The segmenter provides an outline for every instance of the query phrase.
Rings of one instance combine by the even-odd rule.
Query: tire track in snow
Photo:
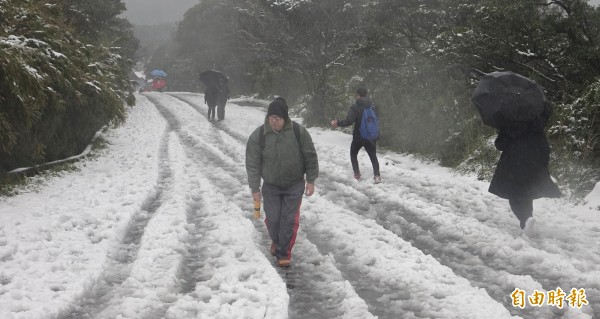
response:
[[[399,287],[381,285],[372,278],[367,278],[362,275],[360,271],[356,271],[361,267],[356,267],[344,254],[344,248],[341,249],[330,242],[331,238],[324,238],[307,230],[310,235],[307,236],[309,240],[317,244],[320,254],[330,254],[334,255],[337,261],[336,266],[342,273],[344,279],[349,280],[357,291],[359,296],[367,302],[371,311],[376,315],[384,318],[408,315],[400,309],[390,309],[389,304],[395,300],[387,300],[388,296],[397,296],[400,300],[407,297],[405,295],[396,293]],[[323,174],[321,178],[325,181],[336,180],[331,176]],[[329,200],[332,203],[338,203],[339,199],[334,198]],[[192,103],[191,100],[182,99],[187,103]],[[329,183],[322,182],[324,188]],[[338,184],[334,182],[333,189],[335,189]],[[238,139],[241,144],[246,141]]]
[[[222,123],[219,121],[212,121],[208,120],[208,116],[203,115],[211,125],[223,132],[232,137],[236,140],[243,143],[245,146],[246,140],[247,142],[248,137],[240,134],[234,131],[223,125],[219,125]],[[202,115],[204,110],[199,106],[193,102],[190,98],[183,94],[169,93],[169,95],[187,104],[197,111],[198,113]]]
[[[386,300],[385,296],[393,295],[397,296],[401,299],[406,298],[406,295],[396,292],[402,288],[390,286],[385,287],[371,278],[365,277],[352,263],[343,253],[344,247],[340,248],[336,243],[332,243],[330,238],[325,238],[309,230],[303,231],[309,242],[316,244],[317,249],[316,254],[321,255],[331,255],[335,256],[335,266],[337,270],[341,272],[342,279],[349,281],[360,298],[367,302],[369,310],[373,314],[382,318],[392,318],[400,316],[407,315],[402,309],[396,309],[388,306],[390,300]],[[308,315],[297,312],[300,316],[297,318],[311,318],[315,314]],[[264,246],[271,242],[265,234]],[[237,138],[233,137],[240,143],[245,144],[245,139]],[[193,101],[186,99],[180,99],[185,102],[193,105]],[[289,275],[283,270],[279,270],[283,277]],[[240,181],[240,187],[244,187],[246,181]],[[331,176],[320,177],[324,180],[329,180]],[[303,279],[292,277],[287,279],[296,279],[295,282]],[[291,293],[291,297],[290,306],[294,297]],[[291,309],[290,316],[296,312]],[[215,145],[221,145],[224,143],[219,142]],[[334,201],[328,200],[333,203],[338,201],[334,199]],[[331,183],[324,183],[323,187]],[[301,294],[297,299],[303,298]],[[198,111],[198,107],[193,108]],[[298,243],[303,242],[299,239]],[[290,286],[295,285],[292,282]],[[203,112],[198,113],[203,114]]]
[[[205,205],[204,200],[201,196],[193,194],[186,204],[185,213],[187,236],[182,241],[182,245],[186,248],[182,252],[182,261],[176,275],[176,279],[179,284],[172,292],[176,295],[168,297],[170,300],[162,300],[166,304],[158,310],[151,318],[166,318],[169,307],[175,303],[177,298],[183,295],[193,295],[196,284],[207,279],[210,274],[203,274],[200,270],[206,266],[205,261],[209,259],[211,247],[202,244],[201,238],[208,232],[217,227],[210,222],[207,222],[205,216],[199,213]],[[158,111],[167,122],[169,128],[168,133],[180,134],[182,125],[175,115],[161,104],[153,95],[147,95],[148,100],[152,102]],[[168,155],[163,162],[168,162]]]
[[[193,197],[194,204],[187,209],[186,216],[186,221],[190,226],[188,229],[190,240],[186,245],[187,247],[179,277],[182,283],[181,290],[181,294],[189,294],[194,291],[196,284],[199,282],[205,281],[206,277],[200,271],[204,266],[203,262],[208,254],[208,248],[199,244],[206,228],[213,226],[207,222],[204,217],[196,212],[204,208],[203,198],[199,197]]]
[[[100,311],[106,307],[108,302],[114,298],[115,288],[122,284],[129,277],[132,265],[135,260],[147,224],[162,204],[164,194],[169,192],[172,187],[172,173],[168,163],[168,146],[169,132],[174,128],[167,126],[160,143],[159,152],[159,176],[154,193],[150,194],[141,206],[139,212],[133,217],[122,238],[107,254],[107,261],[104,267],[104,271],[94,285],[82,296],[80,301],[64,314],[59,314],[56,318],[69,319],[94,318]]]
[[[371,317],[364,302],[357,296],[334,265],[330,257],[322,256],[313,244],[308,241],[300,230],[294,252],[294,266],[289,269],[277,269],[286,283],[290,297],[290,305],[289,314],[291,318],[335,318],[342,317],[350,309],[360,315],[356,318],[367,318]],[[226,196],[234,198],[239,191],[247,189],[245,167],[234,163],[243,162],[243,158],[223,148],[231,140],[244,146],[248,138],[230,130],[212,129],[209,135],[202,138],[211,140],[211,144],[219,145],[219,151],[215,152],[212,147],[202,142],[198,135],[189,132],[181,133],[180,138],[189,151],[195,154],[193,158],[205,158],[200,166],[208,168],[205,173],[217,186],[224,176],[219,176],[220,172],[210,169],[214,163],[220,163],[219,167],[223,169],[233,180],[226,181],[221,187]],[[265,248],[263,252],[267,258],[273,260],[266,248],[270,245],[270,239],[262,222],[254,220],[255,227],[261,231],[262,237],[261,246]],[[201,116],[205,117],[199,108],[189,101],[175,96],[175,97],[194,108]],[[236,203],[241,207],[248,206],[247,198],[240,198]],[[240,187],[231,187],[231,183],[236,183]],[[228,141],[223,140],[228,137]]]
[[[330,181],[322,184],[320,193],[332,202],[342,203],[342,207],[374,220],[386,229],[391,231],[400,238],[411,243],[420,250],[435,257],[441,264],[447,266],[477,286],[486,288],[489,294],[514,314],[528,316],[542,312],[545,317],[551,317],[560,318],[561,314],[552,314],[547,307],[540,309],[529,307],[523,310],[514,308],[507,297],[512,292],[502,288],[499,284],[500,279],[490,283],[488,278],[501,278],[510,274],[510,269],[496,269],[493,264],[494,256],[478,255],[475,250],[471,251],[468,245],[456,243],[463,238],[437,236],[436,231],[439,227],[436,221],[426,219],[413,207],[409,207],[398,201],[385,199],[380,192],[374,191],[372,187],[365,187],[364,182],[358,186],[353,186],[352,181],[334,174],[330,174],[322,170],[320,179]],[[359,276],[355,270],[348,266],[343,255],[339,255],[335,256],[344,261],[337,266],[353,284],[361,297],[367,301],[376,315],[386,317],[386,305],[377,301],[383,294],[373,293],[372,285]],[[330,253],[335,255],[335,247],[328,247],[328,240],[315,236],[309,236],[313,241],[326,244],[318,246],[324,254]],[[200,108],[194,105],[192,99],[178,96],[174,96],[189,104],[201,114]],[[353,205],[348,205],[344,198],[351,198],[355,196],[362,196],[363,201],[352,201]],[[351,193],[340,193],[339,189],[346,189],[349,184],[352,189]],[[407,192],[419,195],[418,190],[410,188]],[[239,142],[245,142],[245,138],[241,139],[234,136]],[[465,262],[470,265],[468,271],[464,266]],[[426,200],[422,202],[430,206],[434,206]],[[395,216],[390,216],[391,212],[400,213]],[[329,190],[333,190],[333,194],[328,194]],[[427,194],[421,196],[426,198]]]
[[[183,261],[178,278],[181,283],[181,294],[191,294],[194,290],[197,283],[202,282],[209,278],[210,274],[204,274],[200,271],[206,267],[205,261],[209,258],[211,247],[202,244],[201,239],[206,232],[219,226],[207,221],[207,217],[199,213],[205,206],[204,200],[200,195],[194,194],[186,210],[186,220],[189,226],[188,231],[189,239],[185,244],[187,250],[184,256]],[[169,125],[178,136],[182,137],[181,124],[174,114],[159,101],[152,96],[148,96],[148,98],[167,121]],[[187,142],[184,143],[187,153],[193,146],[187,137],[183,136]]]
[[[514,307],[509,297],[514,288],[504,282],[504,278],[520,274],[529,275],[547,290],[551,290],[561,286],[578,287],[582,285],[566,283],[551,277],[551,274],[545,274],[536,269],[535,257],[526,269],[513,268],[519,265],[507,260],[498,263],[499,259],[515,257],[513,256],[498,256],[494,250],[487,253],[476,247],[481,241],[467,241],[463,236],[453,236],[446,231],[448,227],[452,228],[458,225],[443,225],[436,221],[425,216],[419,207],[436,208],[436,212],[445,213],[452,209],[442,205],[432,205],[429,201],[436,198],[438,194],[432,194],[424,188],[406,188],[411,204],[394,199],[398,196],[390,196],[380,188],[386,188],[385,184],[375,185],[356,182],[340,176],[323,172],[324,178],[333,183],[321,188],[320,194],[344,208],[375,221],[380,225],[425,253],[431,255],[442,264],[450,268],[458,275],[469,280],[475,286],[484,288],[495,299],[514,315],[526,317],[563,318],[568,309],[556,309],[552,307],[526,307],[522,309]],[[516,253],[526,244],[518,242],[514,248]],[[506,242],[513,241],[512,237],[507,235]],[[491,230],[485,225],[483,232]],[[444,201],[432,200],[432,202],[441,203]],[[577,270],[573,268],[571,273],[575,274]]]
[[[453,238],[447,238],[443,240],[436,239],[436,230],[438,226],[434,222],[423,219],[417,210],[406,207],[401,203],[391,200],[387,200],[369,189],[373,186],[353,186],[352,181],[330,174],[327,179],[333,183],[326,187],[322,187],[320,192],[322,196],[338,203],[341,207],[373,220],[383,227],[425,253],[433,256],[443,265],[447,266],[459,275],[471,281],[477,286],[486,288],[489,294],[510,310],[505,297],[512,291],[506,292],[494,285],[487,282],[486,279],[493,275],[500,278],[498,271],[483,261],[480,256],[476,256],[452,242]],[[471,264],[468,273],[464,266],[465,261]],[[452,249],[448,248],[448,244],[452,244]],[[344,187],[338,187],[341,183]]]
[[[547,290],[551,290],[559,286],[580,287],[585,284],[585,278],[567,278],[563,276],[557,278],[557,270],[548,272],[542,271],[535,265],[541,260],[531,255],[531,249],[540,251],[546,255],[540,258],[557,258],[558,254],[544,250],[542,245],[536,245],[535,241],[531,242],[515,240],[513,233],[503,235],[510,244],[509,250],[525,259],[529,258],[531,262],[515,263],[507,259],[512,257],[499,255],[496,250],[506,247],[492,241],[483,248],[478,247],[479,242],[476,237],[470,236],[467,241],[460,232],[448,232],[450,225],[442,225],[437,220],[422,215],[421,208],[435,209],[436,213],[451,214],[460,220],[472,216],[462,210],[472,210],[462,198],[465,190],[458,186],[457,192],[462,194],[457,198],[446,198],[427,189],[428,184],[439,184],[434,181],[417,182],[414,186],[399,182],[393,190],[384,185],[374,186],[361,183],[354,186],[354,181],[321,171],[322,179],[332,183],[322,183],[321,194],[336,203],[342,203],[342,207],[371,219],[427,254],[434,256],[440,263],[452,269],[456,273],[472,282],[474,286],[485,288],[494,299],[501,303],[513,314],[527,317],[540,316],[551,318],[563,318],[567,310],[554,309],[550,307],[527,307],[523,310],[513,307],[508,297],[514,288],[505,282],[508,278],[532,276],[533,280]],[[489,232],[494,225],[490,226],[480,220],[476,232]],[[360,200],[348,205],[344,198],[350,198],[354,196],[363,196]],[[588,294],[588,299],[595,303],[597,295],[592,288]],[[191,98],[177,97],[198,110]],[[566,272],[577,275],[577,261],[573,261],[573,267]],[[404,190],[407,195],[396,201],[396,192]],[[370,299],[368,285],[364,285],[365,299]],[[354,272],[348,270],[344,272],[351,281]],[[241,142],[245,142],[245,137],[239,139],[238,134],[229,134]],[[382,191],[382,187],[395,193],[389,196]],[[351,186],[351,191],[345,193],[338,191]],[[323,252],[332,252],[324,245]],[[528,248],[530,252],[521,252],[522,248]],[[361,285],[357,284],[357,290],[361,291]],[[498,264],[498,258],[505,260]],[[530,264],[524,268],[520,265]],[[467,193],[475,190],[467,189]],[[447,187],[457,187],[455,184]],[[462,227],[466,225],[451,225]]]

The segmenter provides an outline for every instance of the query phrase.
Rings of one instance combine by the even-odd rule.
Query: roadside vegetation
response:
[[[265,1],[205,0],[187,12],[173,39],[160,54],[155,54],[150,62],[151,66],[169,71],[171,90],[203,90],[197,79],[197,71],[213,68],[228,74],[234,94],[256,94],[265,99],[279,94],[293,102],[307,124],[327,127],[331,118],[344,116],[359,84],[369,88],[382,116],[382,137],[379,144],[390,149],[424,156],[464,172],[474,172],[482,179],[489,179],[499,154],[493,146],[494,130],[484,126],[470,100],[471,93],[481,75],[489,72],[507,70],[532,78],[545,88],[547,97],[554,105],[554,113],[547,131],[553,149],[551,171],[570,198],[584,196],[600,179],[600,9],[589,5],[586,0],[516,1],[482,0],[409,1],[331,0],[325,1],[275,0]]]
[[[547,97],[555,106],[547,132],[552,147],[551,172],[570,199],[577,199],[588,193],[600,179],[600,9],[589,5],[586,0],[507,1],[495,0],[378,0],[341,0],[313,1],[291,0],[203,0],[186,12],[169,41],[142,47],[146,69],[161,69],[169,73],[169,90],[203,92],[197,74],[205,69],[218,69],[229,76],[232,94],[269,99],[276,95],[285,96],[308,126],[327,127],[330,119],[344,116],[357,86],[364,85],[369,89],[382,116],[382,136],[379,143],[383,147],[424,157],[461,172],[475,173],[482,180],[489,179],[499,154],[492,145],[496,131],[483,125],[470,100],[471,93],[481,75],[489,72],[507,70],[532,78],[545,88]],[[0,173],[61,158],[80,151],[100,126],[124,122],[126,104],[133,105],[133,96],[127,79],[138,44],[128,22],[116,17],[125,9],[121,1],[97,0],[59,0],[41,3],[24,0],[0,0]]]
[[[1,0],[0,5],[0,174],[21,167],[27,167],[65,158],[80,153],[99,129],[106,125],[118,125],[126,119],[126,105],[134,105],[134,100],[128,77],[133,63],[131,59],[138,45],[128,22],[116,16],[126,8],[120,1],[102,0],[58,0],[45,2],[22,0]]]

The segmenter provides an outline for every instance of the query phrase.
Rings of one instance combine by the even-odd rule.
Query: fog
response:
[[[153,25],[182,21],[184,12],[199,2],[201,0],[123,0],[127,7],[127,11],[123,14],[132,24],[141,25]],[[589,5],[600,6],[600,0],[589,0]]]
[[[128,19],[132,24],[141,25],[154,25],[172,22],[177,22],[183,19],[183,15],[185,11],[197,4],[200,0],[123,0],[127,8],[123,16]]]

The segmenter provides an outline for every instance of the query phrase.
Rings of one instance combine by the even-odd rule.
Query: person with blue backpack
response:
[[[330,124],[335,128],[340,127],[345,127],[354,124],[353,133],[353,137],[350,149],[350,155],[352,167],[354,172],[354,177],[358,180],[362,179],[357,158],[360,149],[364,147],[372,163],[374,179],[375,184],[381,183],[381,179],[378,159],[376,153],[376,141],[379,136],[379,123],[375,109],[371,100],[368,96],[368,89],[361,87],[356,90],[356,101],[349,109],[346,118],[342,120],[333,119]]]

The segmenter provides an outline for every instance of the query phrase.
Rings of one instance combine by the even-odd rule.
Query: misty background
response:
[[[241,209],[251,203],[227,190],[239,191],[245,175],[238,163],[251,128],[242,125],[264,119],[263,110],[247,106],[262,106],[276,95],[286,97],[292,116],[316,132],[328,161],[325,165],[330,191],[323,192],[329,202],[316,211],[331,212],[340,203],[350,202],[349,211],[359,209],[368,219],[365,230],[382,227],[422,239],[424,248],[441,252],[440,259],[457,266],[472,280],[473,270],[490,275],[485,265],[473,268],[472,257],[498,264],[488,253],[498,249],[472,245],[484,237],[509,249],[499,251],[514,265],[511,249],[523,252],[521,269],[527,272],[541,257],[547,266],[563,274],[562,278],[573,274],[571,270],[596,269],[595,256],[579,267],[582,254],[568,254],[573,244],[585,243],[584,248],[598,236],[594,225],[574,215],[597,217],[600,204],[582,206],[586,210],[570,209],[576,205],[553,205],[536,208],[544,213],[542,224],[550,226],[540,245],[550,249],[538,253],[523,248],[516,226],[513,233],[518,241],[511,246],[503,241],[506,234],[501,226],[500,238],[486,231],[493,225],[508,225],[497,220],[497,208],[507,214],[506,203],[501,207],[489,201],[490,195],[478,201],[475,193],[483,195],[487,183],[470,184],[460,189],[461,172],[475,173],[481,181],[488,181],[500,154],[494,146],[497,131],[484,125],[471,100],[473,90],[483,74],[506,69],[534,79],[546,89],[546,95],[555,107],[546,129],[552,150],[550,171],[569,201],[585,201],[596,184],[600,188],[600,8],[590,6],[586,0],[199,0],[173,2],[168,0],[128,2],[129,11],[122,0],[45,1],[0,0],[0,194],[10,195],[21,190],[10,185],[33,182],[23,189],[33,194],[39,190],[48,190],[55,212],[45,208],[36,210],[46,198],[21,197],[34,208],[26,218],[12,218],[24,210],[10,197],[8,216],[17,227],[0,229],[0,260],[15,266],[0,272],[1,289],[36,286],[25,284],[28,276],[12,276],[28,268],[25,275],[55,269],[47,261],[54,260],[58,268],[66,262],[76,267],[63,274],[50,274],[41,297],[73,296],[76,303],[59,307],[63,317],[77,317],[92,301],[93,314],[104,316],[111,306],[122,315],[134,308],[122,308],[156,303],[157,281],[177,290],[167,289],[164,307],[173,303],[172,292],[190,292],[197,279],[205,282],[213,264],[223,261],[221,258],[206,263],[207,268],[190,259],[183,268],[168,263],[165,272],[198,274],[182,288],[162,276],[147,281],[148,268],[142,259],[134,260],[136,249],[146,247],[164,256],[164,247],[138,241],[154,234],[148,222],[163,202],[193,208],[208,202],[178,191],[201,184],[208,200],[216,196]],[[380,115],[382,133],[377,145],[382,154],[403,154],[385,159],[386,183],[375,191],[369,183],[336,191],[352,181],[347,155],[350,135],[330,134],[330,119],[345,117],[359,87],[367,86]],[[196,125],[203,121],[204,87],[199,83],[199,71],[215,68],[227,76],[231,97],[225,120],[214,125]],[[185,220],[212,228],[211,216],[186,216],[186,209],[165,224],[176,226],[164,230],[175,235],[167,258],[180,258],[189,247],[192,256],[212,244],[190,247],[175,230],[185,226]],[[16,316],[25,316],[27,308],[48,315],[36,296],[25,289],[7,297]],[[72,166],[65,159],[80,158],[87,145],[97,147],[89,156],[100,165],[88,171],[98,178],[77,179],[97,191],[82,192],[69,176],[87,176],[85,162]],[[81,266],[90,266],[90,260],[106,260],[108,273],[89,273],[77,288],[66,280],[57,286],[55,278],[81,277]],[[347,244],[318,247],[308,241],[309,257],[316,248],[325,248],[325,258],[350,261],[363,252],[348,253]],[[155,92],[139,76],[155,69],[166,70],[167,93]],[[356,222],[348,230],[336,229],[352,238],[375,238],[372,246],[364,246],[366,252],[382,245],[379,233],[364,232],[356,237]],[[547,259],[547,252],[565,251],[576,268],[565,268]],[[184,308],[194,302],[206,309],[206,286],[182,299]],[[531,276],[513,277],[515,282],[556,287],[552,282],[567,282],[541,275],[542,281],[531,281]],[[91,215],[87,218],[77,208],[83,205],[93,210],[108,202],[108,215]],[[465,244],[477,251],[457,250],[456,239],[477,233],[475,241]],[[142,188],[135,190],[135,180],[110,169],[121,162],[123,171],[140,178]],[[127,189],[121,205],[105,200],[117,189]],[[448,259],[431,234],[447,234],[441,244],[450,242]],[[309,287],[337,287],[349,291],[344,277],[340,284],[320,281]],[[409,299],[407,305],[416,317],[430,311]],[[386,307],[390,299],[367,291],[370,299]],[[343,215],[320,214],[331,219],[322,227],[330,229]],[[127,122],[118,137],[105,129]],[[400,218],[387,219],[390,207],[399,207]],[[222,200],[202,211],[219,214]],[[137,172],[150,167],[154,184]],[[189,240],[204,234],[204,229],[187,229],[191,231]],[[129,276],[133,266],[141,266],[141,277]],[[374,264],[371,256],[358,260],[361,266]],[[458,217],[468,222],[453,233]],[[434,166],[442,165],[457,175],[442,173]],[[432,160],[423,171],[413,163]],[[75,240],[89,244],[92,249],[69,244]],[[578,241],[565,230],[578,228]],[[142,300],[131,289],[150,293]],[[545,238],[567,245],[553,248]],[[115,248],[116,254],[104,254],[102,247]],[[339,247],[339,257],[331,255],[329,247]],[[29,177],[47,169],[48,184],[44,176]],[[499,264],[501,278],[507,274],[507,267]],[[247,273],[235,278],[247,285]],[[585,284],[588,277],[577,276],[576,282]],[[225,254],[234,260],[241,259],[232,251]],[[345,309],[356,309],[352,303],[343,302]],[[44,240],[41,250],[29,249]],[[144,195],[132,202],[130,194]],[[189,165],[180,160],[191,154]],[[76,189],[81,200],[69,195]],[[128,207],[138,216],[119,209]],[[565,218],[574,221],[566,224],[558,224]],[[53,252],[64,251],[67,259]],[[312,270],[315,262],[304,263]],[[227,244],[227,238],[215,238]]]
[[[127,8],[123,15],[125,17],[134,25],[156,25],[181,21],[186,10],[199,3],[201,0],[123,0]],[[589,3],[596,6],[600,5],[600,0],[590,0]]]
[[[127,9],[123,14],[133,25],[157,25],[179,21],[183,19],[184,12],[199,2],[199,0],[124,0]]]
[[[528,6],[527,1],[499,4],[482,11],[476,9],[488,2],[478,1],[462,6],[460,1],[429,4],[429,10],[422,10],[412,2],[353,0],[302,2],[288,0],[257,2],[205,0],[199,1],[178,1],[166,4],[162,1],[124,0],[127,9],[124,14],[132,23],[135,36],[140,42],[137,59],[146,71],[158,68],[168,72],[169,89],[178,91],[203,92],[205,87],[197,79],[198,72],[208,69],[220,70],[228,76],[232,94],[254,95],[267,100],[278,94],[287,98],[297,116],[302,116],[308,126],[326,126],[330,119],[343,117],[352,100],[354,86],[363,85],[369,87],[379,109],[383,113],[381,146],[439,160],[443,165],[467,172],[476,172],[483,180],[490,179],[498,153],[489,142],[496,132],[483,126],[470,101],[471,90],[481,74],[497,70],[509,70],[532,77],[548,90],[549,97],[556,106],[553,125],[549,130],[555,149],[552,169],[561,183],[578,196],[591,188],[600,177],[600,161],[595,150],[600,147],[593,108],[599,70],[596,28],[600,28],[600,9],[591,10],[584,3],[599,6],[600,0],[582,1],[577,0]],[[501,41],[507,34],[511,35],[508,42]]]
[[[307,126],[329,127],[331,119],[345,117],[358,86],[367,86],[381,115],[381,136],[377,146],[430,159],[461,172],[475,172],[483,181],[490,178],[499,154],[492,144],[496,131],[484,125],[469,99],[482,74],[500,70],[509,70],[532,78],[545,88],[547,97],[554,105],[554,113],[547,130],[552,147],[551,170],[569,197],[582,197],[600,180],[600,14],[599,1],[573,0],[534,2],[529,0],[503,1],[487,0],[464,1],[330,0],[309,1],[299,0],[179,0],[80,0],[58,8],[34,2],[27,8],[17,0],[3,0],[6,4],[0,12],[0,38],[8,39],[0,48],[0,73],[7,75],[0,85],[0,95],[8,108],[0,109],[0,172],[61,159],[80,152],[97,130],[104,125],[124,121],[127,110],[122,101],[135,105],[134,91],[153,90],[148,84],[150,70],[159,69],[167,72],[167,91],[204,93],[205,88],[197,76],[202,70],[215,69],[227,75],[231,97],[250,96],[270,101],[276,94],[286,98],[294,116],[301,117]],[[35,19],[21,19],[21,11],[35,15]],[[26,72],[16,66],[30,66]],[[34,45],[42,42],[52,48]]]

